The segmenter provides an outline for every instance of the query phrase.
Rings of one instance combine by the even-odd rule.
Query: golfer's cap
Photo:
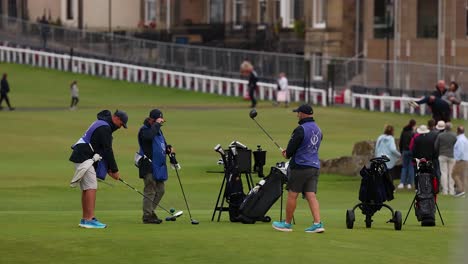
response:
[[[154,119],[163,118],[163,113],[158,109],[154,109],[150,111],[149,117]]]
[[[127,128],[128,116],[126,112],[121,110],[115,110],[117,111],[113,114],[116,116],[120,118],[123,123],[124,128]]]
[[[309,115],[313,114],[313,110],[311,106],[307,104],[304,104],[298,107],[298,108],[293,110],[293,112],[299,112]]]

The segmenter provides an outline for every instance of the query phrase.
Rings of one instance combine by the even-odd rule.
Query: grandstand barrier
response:
[[[103,77],[116,80],[144,83],[151,85],[157,85],[199,92],[239,97],[247,94],[247,80],[201,75],[140,66],[82,57],[71,56],[67,54],[59,54],[29,49],[6,46],[0,46],[0,61],[10,63],[25,64],[33,66],[90,75]],[[324,106],[327,105],[326,90],[311,88],[306,89],[298,86],[289,86],[292,101],[307,101]],[[277,84],[258,82],[258,98],[261,100],[273,100],[273,96],[277,88]],[[308,101],[305,95],[309,96]]]

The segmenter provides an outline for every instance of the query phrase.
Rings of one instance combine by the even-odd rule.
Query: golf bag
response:
[[[376,159],[368,165],[370,166],[366,166],[361,169],[360,173],[362,177],[359,194],[359,200],[364,203],[361,209],[365,215],[372,214],[381,209],[382,205],[385,201],[390,201],[394,199],[394,188],[391,177],[388,172],[385,162],[381,160]]]
[[[436,200],[436,195],[438,192],[438,186],[439,186],[437,177],[434,176],[433,170],[432,163],[428,161],[421,161],[418,165],[417,174],[415,178],[417,193],[416,191],[415,204],[414,202],[415,214],[418,221],[420,221],[422,226],[435,226]]]
[[[239,209],[244,199],[245,195],[243,191],[243,187],[240,173],[236,172],[238,171],[234,169],[229,171],[226,171],[225,175],[227,184],[226,183],[225,198],[229,205],[229,216],[231,222],[238,222]]]
[[[240,207],[240,214],[238,218],[241,223],[252,224],[258,221],[270,222],[271,218],[265,215],[272,206],[281,196],[283,184],[287,181],[286,176],[283,171],[275,167],[272,167],[269,175],[260,181],[248,194],[243,201]]]

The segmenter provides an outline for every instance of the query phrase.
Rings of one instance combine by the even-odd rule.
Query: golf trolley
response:
[[[359,200],[362,202],[356,205],[352,209],[348,209],[346,213],[346,225],[348,229],[353,229],[355,218],[355,209],[359,208],[365,216],[365,220],[366,228],[370,228],[372,225],[372,216],[383,207],[384,207],[390,210],[392,218],[386,222],[394,223],[395,230],[401,230],[402,226],[402,215],[400,211],[395,211],[388,205],[384,204],[385,201],[390,201],[394,199],[393,192],[394,192],[394,188],[392,180],[385,163],[391,159],[384,155],[383,156],[370,159],[370,164],[361,169],[360,174],[362,176],[359,194]]]
[[[414,207],[417,220],[421,222],[421,226],[436,226],[435,216],[435,212],[437,209],[442,225],[445,225],[437,203],[437,195],[439,191],[439,179],[435,176],[432,162],[425,159],[418,159],[414,159],[417,169],[415,180],[416,193],[405,218],[403,224],[405,224],[411,209]]]

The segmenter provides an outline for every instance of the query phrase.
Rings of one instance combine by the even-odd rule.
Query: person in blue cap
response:
[[[321,233],[325,231],[324,226],[320,218],[319,203],[316,197],[320,166],[320,162],[318,154],[322,139],[322,132],[316,123],[313,117],[313,110],[310,105],[304,104],[292,111],[297,113],[299,126],[293,132],[286,149],[282,151],[282,155],[286,158],[291,160],[289,161],[290,174],[287,185],[288,192],[286,208],[286,217],[285,221],[275,221],[272,225],[274,229],[281,231],[292,231],[293,224],[291,223],[296,206],[298,194],[303,193],[308,202],[313,218],[313,222],[311,226],[305,229],[305,232],[312,233]]]
[[[113,114],[108,110],[103,110],[97,114],[97,120],[92,123],[81,138],[72,146],[73,150],[69,160],[75,164],[75,169],[78,169],[82,163],[92,158],[97,153],[102,159],[96,163],[84,173],[79,180],[79,184],[82,191],[82,217],[79,226],[85,228],[105,228],[108,226],[100,222],[95,216],[95,208],[97,185],[97,178],[104,179],[107,174],[116,180],[120,179],[119,171],[114,156],[112,145],[113,138],[112,133],[122,127],[127,128],[128,116],[126,112],[118,110]]]

